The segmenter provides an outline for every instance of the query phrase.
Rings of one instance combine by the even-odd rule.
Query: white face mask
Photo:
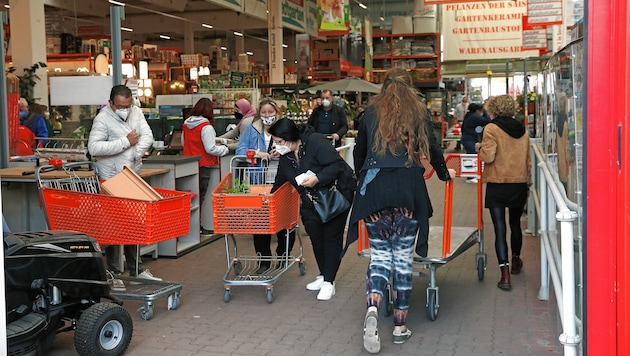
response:
[[[50,111],[49,113],[48,111],[44,113],[45,118],[48,119],[50,118]]]
[[[281,155],[284,155],[290,152],[291,152],[291,150],[288,146],[282,145],[276,145],[275,148],[277,152]]]
[[[275,116],[261,116],[261,121],[262,119],[263,124],[268,125],[272,125],[275,121]]]
[[[331,105],[331,101],[327,99],[323,99],[322,101],[322,105],[325,107],[329,107]]]
[[[114,112],[123,120],[126,120],[129,113],[129,109],[118,109]]]

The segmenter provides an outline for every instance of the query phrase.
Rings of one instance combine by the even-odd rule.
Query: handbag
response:
[[[350,203],[337,188],[335,184],[332,187],[323,189],[316,190],[315,194],[307,193],[309,199],[313,202],[315,209],[323,223],[327,222],[346,211],[350,208]]]

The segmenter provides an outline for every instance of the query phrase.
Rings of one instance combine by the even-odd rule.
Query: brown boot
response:
[[[512,265],[511,274],[515,274],[515,275],[520,273],[523,267],[523,262],[518,255],[513,255],[512,258],[512,262],[511,267]]]
[[[499,282],[497,284],[498,288],[508,291],[511,290],[512,286],[511,285],[509,264],[506,264],[500,267],[501,273],[501,278]]]

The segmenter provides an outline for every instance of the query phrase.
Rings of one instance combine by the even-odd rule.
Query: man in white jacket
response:
[[[99,179],[108,180],[120,172],[126,165],[137,173],[141,170],[143,154],[153,145],[153,135],[141,109],[132,104],[132,92],[126,85],[116,85],[111,90],[108,105],[104,106],[94,119],[89,136],[88,145],[89,152],[93,158],[98,169]],[[161,280],[143,268],[142,260],[138,258],[136,271],[137,245],[124,245],[126,264],[131,276],[136,276],[147,279]],[[106,251],[108,269],[115,274],[122,273],[117,265],[120,250],[118,246],[107,246]]]

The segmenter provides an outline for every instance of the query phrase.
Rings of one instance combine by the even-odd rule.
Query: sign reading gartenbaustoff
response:
[[[444,56],[444,61],[490,59],[500,59],[534,57],[539,56],[539,52],[535,50],[527,50],[523,49],[522,18],[527,12],[527,0],[517,0],[515,1],[495,1],[469,2],[453,4],[446,4],[442,5],[443,23],[443,34],[445,39],[443,44]],[[425,5],[429,2],[425,0]]]

